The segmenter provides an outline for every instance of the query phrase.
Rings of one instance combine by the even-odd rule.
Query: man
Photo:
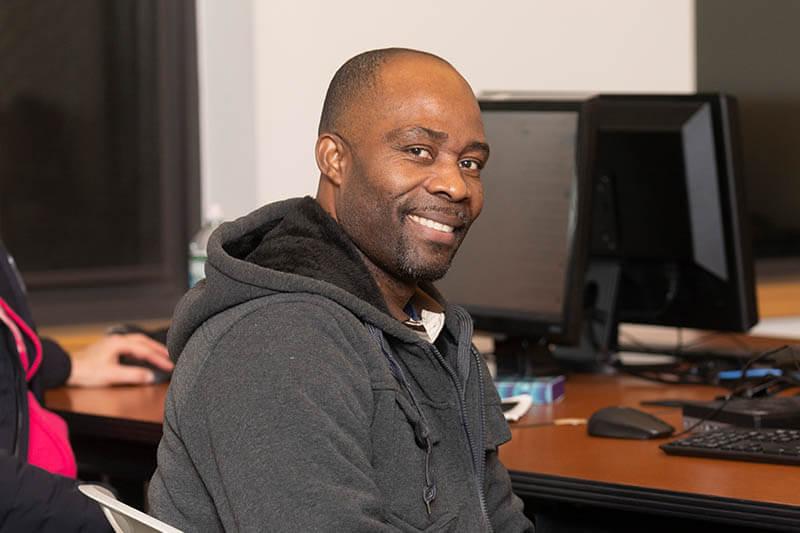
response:
[[[478,106],[467,82],[446,61],[426,53],[389,48],[357,55],[340,68],[328,88],[315,154],[321,173],[317,197],[271,204],[216,231],[210,240],[206,282],[187,294],[176,311],[168,346],[180,358],[167,401],[164,431],[150,493],[153,514],[184,530],[341,531],[516,531],[532,529],[497,457],[497,447],[511,437],[482,357],[471,346],[472,322],[464,310],[446,303],[430,282],[444,275],[463,237],[483,206],[480,173],[489,156]]]

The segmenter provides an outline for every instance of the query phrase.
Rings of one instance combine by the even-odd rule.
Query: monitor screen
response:
[[[755,323],[756,317],[752,259],[741,175],[735,101],[725,96],[712,95],[605,95],[596,100],[591,128],[596,151],[591,170],[594,187],[591,260],[615,261],[620,269],[616,313],[617,321],[714,330],[745,331]]]
[[[464,305],[471,313],[478,329],[514,335],[541,336],[553,341],[568,342],[575,337],[575,326],[579,321],[579,301],[582,284],[580,260],[586,239],[578,230],[580,213],[583,206],[579,176],[580,130],[582,104],[578,102],[481,102],[485,133],[491,148],[491,157],[482,177],[485,198],[483,211],[464,241],[447,275],[438,285],[450,301]]]

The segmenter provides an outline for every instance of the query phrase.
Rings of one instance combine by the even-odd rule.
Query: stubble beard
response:
[[[441,279],[447,273],[470,224],[466,215],[461,214],[466,226],[457,230],[462,234],[453,247],[437,243],[417,244],[413,243],[413,238],[409,233],[407,214],[413,211],[409,204],[398,206],[380,195],[375,195],[373,204],[366,208],[360,206],[344,210],[339,222],[345,227],[345,231],[363,254],[376,266],[384,272],[402,282],[432,282]],[[398,232],[393,254],[388,257],[380,253],[370,253],[369,250],[377,250],[381,248],[372,246],[374,236],[370,230],[364,230],[370,227],[371,221],[360,216],[362,208],[376,212],[386,212],[399,214],[397,222],[399,231]],[[370,182],[357,160],[354,171],[362,184]],[[433,258],[427,260],[425,251],[419,250],[418,246],[429,246],[434,251]]]
[[[396,260],[395,270],[400,280],[418,282],[434,282],[444,277],[448,271],[463,238],[458,241],[452,248],[438,243],[427,244],[434,250],[436,256],[447,255],[440,260],[424,260],[417,248],[410,244],[404,233],[396,244]],[[407,223],[404,219],[403,224]]]

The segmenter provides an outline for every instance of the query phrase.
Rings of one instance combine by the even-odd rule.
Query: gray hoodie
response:
[[[158,450],[158,468],[150,484],[151,513],[172,525],[190,531],[531,531],[520,500],[512,494],[508,474],[497,458],[497,447],[511,438],[483,360],[471,345],[472,323],[463,309],[445,303],[430,284],[423,289],[446,306],[445,328],[433,345],[389,315],[384,299],[354,245],[313,199],[304,198],[271,204],[216,230],[209,241],[206,280],[188,292],[178,306],[169,335],[169,352],[177,362],[166,404],[164,434]]]

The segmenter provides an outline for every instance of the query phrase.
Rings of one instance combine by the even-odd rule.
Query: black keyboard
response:
[[[684,438],[661,445],[661,449],[668,454],[771,463],[794,465],[800,465],[800,430],[792,429],[764,429],[724,428],[692,434]]]

